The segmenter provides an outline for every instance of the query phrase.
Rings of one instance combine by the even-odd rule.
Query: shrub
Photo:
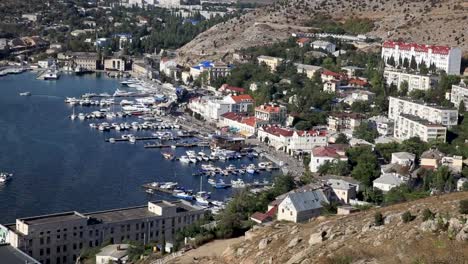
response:
[[[459,203],[459,212],[462,214],[468,214],[468,199],[464,199],[466,200],[461,200]]]
[[[376,226],[380,226],[384,224],[384,218],[382,214],[383,213],[377,212],[376,212],[374,216],[374,222]]]
[[[413,219],[414,221],[415,216],[414,216],[408,211],[407,211],[403,213],[401,217],[404,223],[407,223],[412,221]]]
[[[424,208],[422,215],[422,219],[423,221],[432,220],[435,218],[435,215],[430,209],[426,208],[425,210]]]

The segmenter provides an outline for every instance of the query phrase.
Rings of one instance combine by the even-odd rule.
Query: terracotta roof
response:
[[[368,82],[360,79],[354,78],[349,80],[349,84],[353,84],[361,86],[367,86],[368,84]]]
[[[257,221],[262,223],[269,219],[270,217],[271,219],[271,216],[260,212],[254,212],[256,213],[252,214],[250,218],[253,219],[257,220]]]
[[[247,102],[253,102],[254,100],[250,95],[246,94],[242,95],[232,96],[231,97],[236,103]]]
[[[256,124],[257,120],[254,116],[250,116],[250,117],[243,118],[241,121],[241,123],[245,124],[249,126],[254,127]]]
[[[271,113],[279,113],[281,108],[281,107],[277,105],[266,104],[255,107],[255,110]]]
[[[302,44],[310,42],[310,39],[308,38],[301,38],[297,39],[296,43],[302,43]]]
[[[332,71],[328,70],[324,70],[321,75],[332,76],[339,79],[342,78],[346,78],[346,75],[342,73],[336,73]]]
[[[262,129],[267,133],[277,136],[290,137],[293,135],[294,131],[294,130],[282,128],[278,126],[267,126]]]
[[[245,92],[245,89],[240,87],[231,86],[227,84],[223,84],[220,88],[219,90],[228,90],[236,92],[243,93]]]
[[[409,50],[413,49],[417,52],[422,52],[427,53],[432,50],[432,53],[446,55],[450,52],[451,48],[452,47],[444,46],[431,45],[412,43],[399,42],[389,41],[385,41],[382,46],[385,48],[390,48],[394,49],[398,46],[399,50]]]
[[[320,146],[322,147],[317,147],[312,150],[312,153],[314,157],[326,157],[339,158],[344,157],[340,155],[335,148],[326,146],[327,147]]]

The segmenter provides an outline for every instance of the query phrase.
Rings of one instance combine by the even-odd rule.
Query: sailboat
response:
[[[203,177],[201,175],[200,178],[200,191],[196,194],[195,199],[197,204],[204,206],[210,205],[208,204],[211,203],[207,200],[210,196],[210,193],[206,192],[202,190],[202,181]]]
[[[74,120],[78,117],[77,116],[75,113],[75,109],[73,106],[73,111],[71,116],[70,114],[70,119],[73,120]]]

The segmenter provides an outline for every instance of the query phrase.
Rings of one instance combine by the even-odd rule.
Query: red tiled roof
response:
[[[309,130],[307,131],[301,130],[297,131],[296,130],[297,135],[302,137],[303,136],[309,135],[310,136],[325,136],[327,135],[327,131],[323,130],[319,131],[315,130]]]
[[[254,100],[250,95],[246,94],[242,95],[232,96],[231,97],[236,103],[247,102],[253,102]]]
[[[431,49],[432,53],[438,54],[447,55],[451,49],[450,47],[446,46],[429,45],[423,44],[411,43],[399,42],[389,41],[385,41],[382,46],[385,48],[396,48],[397,45],[400,50],[411,50],[412,48],[417,52],[423,52],[428,53]]]
[[[274,216],[277,212],[278,207],[276,205],[272,207],[266,214],[267,215],[273,218]]]
[[[296,40],[296,43],[302,43],[302,44],[310,42],[310,39],[308,38],[300,38]]]
[[[256,124],[257,120],[254,116],[250,116],[250,117],[243,118],[241,121],[241,123],[243,123],[249,126],[254,127]]]
[[[322,147],[317,147],[312,150],[312,153],[314,157],[327,157],[338,158],[342,156],[338,154],[336,149],[331,147],[324,147],[320,146]]]
[[[219,90],[228,90],[240,93],[244,93],[245,91],[245,89],[240,87],[231,86],[227,84],[223,84],[220,88]]]
[[[264,104],[266,105],[261,105],[256,107],[255,110],[262,111],[270,113],[279,113],[281,108],[279,107],[281,106],[277,106],[269,104]]]
[[[322,75],[331,76],[335,77],[336,78],[340,78],[344,77],[344,74],[340,73],[336,73],[332,71],[326,70],[325,69],[322,73]]]
[[[267,126],[262,129],[267,133],[277,136],[290,137],[293,135],[294,131],[294,130],[287,129],[276,126]]]
[[[253,219],[257,220],[257,221],[262,223],[267,220],[267,219],[271,217],[270,216],[266,214],[259,212],[254,212],[256,213],[252,214],[250,218]]]
[[[350,79],[349,82],[349,84],[354,84],[360,86],[367,86],[368,84],[368,82],[360,79],[352,78],[354,79]]]

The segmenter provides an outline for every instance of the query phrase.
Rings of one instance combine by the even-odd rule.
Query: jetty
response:
[[[173,189],[168,189],[162,188],[158,186],[155,186],[150,183],[146,183],[148,184],[144,184],[143,183],[142,188],[149,189],[165,193],[172,194],[174,193]]]
[[[176,143],[171,145],[167,144],[148,144],[143,147],[146,148],[169,148],[173,146],[178,147],[183,147],[187,148],[196,147],[205,147],[209,146],[209,143],[207,142],[195,142],[193,143]]]

